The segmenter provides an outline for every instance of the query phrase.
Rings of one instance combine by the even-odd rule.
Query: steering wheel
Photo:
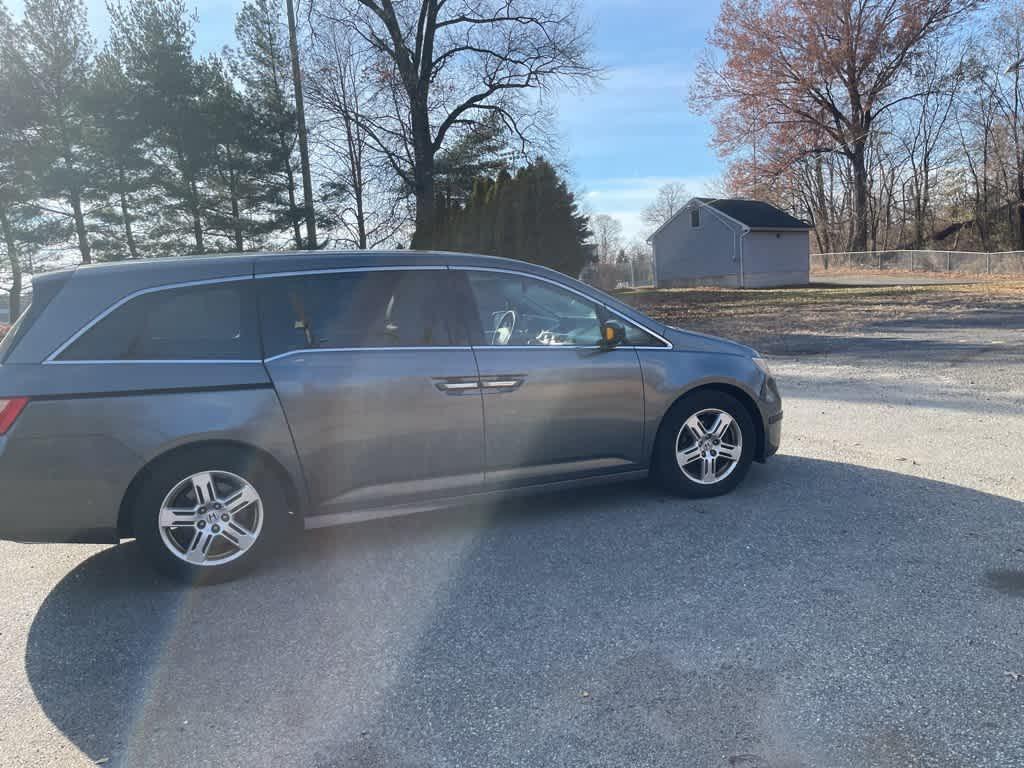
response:
[[[491,345],[508,345],[516,326],[517,316],[515,310],[507,310],[501,316],[492,334]]]

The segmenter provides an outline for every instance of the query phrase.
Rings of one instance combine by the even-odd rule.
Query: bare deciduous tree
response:
[[[642,211],[642,219],[650,228],[655,229],[671,219],[682,206],[690,199],[690,195],[684,184],[680,182],[670,182],[660,187],[655,200]]]
[[[315,27],[311,34],[310,70],[307,82],[311,101],[325,116],[318,130],[320,139],[333,162],[326,162],[339,210],[330,214],[324,205],[321,210],[332,223],[343,245],[364,249],[392,243],[408,223],[407,194],[402,190],[387,161],[368,138],[363,116],[388,106],[375,103],[381,96],[372,86],[375,58],[362,48],[347,27],[328,22]]]
[[[589,30],[581,22],[577,3],[552,0],[324,0],[318,11],[324,18],[348,27],[379,56],[377,78],[382,87],[390,86],[394,109],[374,115],[360,115],[359,122],[376,148],[387,155],[393,168],[411,190],[416,204],[414,247],[430,247],[435,219],[434,162],[452,129],[473,124],[489,114],[499,114],[511,133],[526,142],[539,127],[533,121],[541,95],[552,87],[577,85],[591,81],[599,71],[589,58]]]
[[[850,164],[853,184],[853,249],[866,250],[869,236],[869,144],[878,118],[911,95],[896,87],[923,45],[978,6],[978,0],[726,0],[708,43],[725,55],[720,62],[710,51],[699,66],[691,100],[698,110],[712,114],[716,125],[715,144],[727,156],[738,149],[733,129],[737,114],[783,130],[790,139],[800,136],[792,145],[806,154],[827,149],[842,154]]]

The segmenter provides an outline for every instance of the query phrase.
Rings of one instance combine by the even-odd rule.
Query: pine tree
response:
[[[18,51],[12,62],[11,80],[14,88],[26,95],[19,102],[27,111],[26,120],[31,141],[28,147],[31,173],[37,198],[66,204],[69,210],[51,210],[67,219],[73,229],[83,264],[93,260],[85,219],[85,199],[91,190],[91,171],[87,137],[90,127],[85,105],[92,61],[93,42],[87,30],[86,15],[83,0],[26,0],[23,18],[17,29]]]
[[[112,20],[112,45],[123,64],[125,73],[138,97],[140,113],[146,117],[151,155],[156,165],[154,177],[164,197],[151,232],[164,252],[175,253],[188,248],[179,233],[192,230],[191,252],[206,253],[204,180],[214,161],[214,149],[209,140],[211,130],[207,95],[213,87],[217,75],[209,65],[195,60],[192,53],[194,18],[187,15],[184,0],[128,0],[110,8]]]
[[[235,32],[240,48],[230,55],[231,71],[244,87],[246,98],[252,109],[250,117],[268,142],[263,153],[256,158],[264,202],[272,231],[289,229],[296,249],[304,246],[301,226],[305,213],[297,202],[298,191],[296,147],[297,139],[296,114],[289,95],[292,87],[287,32],[276,0],[251,0],[243,5],[236,18]]]
[[[439,196],[435,204],[438,210],[444,209],[443,228],[440,219],[434,224],[442,235],[441,246],[507,257],[547,266],[577,277],[591,257],[585,244],[590,235],[586,218],[579,211],[573,196],[553,166],[541,158],[516,171],[514,178],[504,169],[495,181],[483,176],[475,180],[465,210],[448,206],[447,198]]]
[[[134,223],[142,218],[138,213],[155,202],[152,191],[154,168],[145,151],[148,128],[140,109],[139,100],[117,57],[108,47],[96,57],[94,70],[87,96],[88,111],[92,115],[93,125],[89,137],[97,187],[109,197],[95,214],[97,221],[94,231],[93,244],[99,259],[139,258],[143,253],[139,246],[139,234]]]

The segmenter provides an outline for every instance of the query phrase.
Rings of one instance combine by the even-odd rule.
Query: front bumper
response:
[[[774,455],[778,452],[781,444],[783,411],[779,410],[776,414],[768,417],[765,421],[765,443],[764,458],[766,459]]]

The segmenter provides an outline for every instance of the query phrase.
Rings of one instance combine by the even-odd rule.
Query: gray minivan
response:
[[[739,484],[752,461],[763,461],[779,447],[782,411],[776,384],[758,353],[740,344],[665,326],[591,287],[543,267],[493,257],[401,251],[395,252],[299,253],[176,258],[83,267],[35,277],[32,304],[0,345],[0,537],[23,541],[113,542],[133,536],[158,568],[188,581],[228,579],[264,557],[296,527],[312,528],[430,509],[498,495],[655,475],[671,492],[700,498],[724,493]]]

